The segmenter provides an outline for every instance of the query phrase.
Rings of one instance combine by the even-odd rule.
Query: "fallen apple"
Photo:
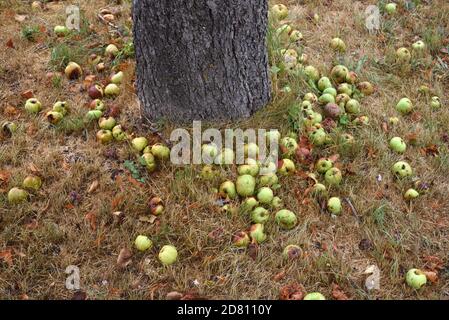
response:
[[[398,153],[404,153],[406,150],[406,144],[402,138],[398,137],[393,137],[390,141],[389,145],[392,150]]]
[[[134,138],[131,142],[131,144],[134,150],[138,152],[142,152],[147,146],[148,144],[148,140],[144,137],[136,137],[138,138]]]
[[[113,139],[112,133],[110,130],[106,130],[102,129],[98,131],[96,135],[98,141],[103,144],[106,144],[112,141]]]
[[[151,148],[151,152],[154,156],[156,158],[159,160],[165,161],[169,159],[170,157],[170,149],[166,146],[162,144],[158,143],[156,144],[154,144]]]
[[[396,11],[397,5],[396,3],[389,3],[385,5],[385,9],[386,11],[389,15],[393,15]]]
[[[260,188],[257,194],[257,198],[260,203],[265,204],[270,204],[272,201],[274,196],[273,193],[272,189],[271,189],[268,187],[263,187],[261,188]]]
[[[352,122],[354,125],[369,125],[369,120],[368,116],[362,115],[364,116],[359,116],[355,118]]]
[[[426,49],[426,45],[425,44],[422,40],[419,40],[412,44],[412,47],[413,51],[419,55],[422,55]]]
[[[367,81],[364,81],[357,84],[357,89],[365,96],[369,96],[373,94],[374,92],[374,87],[371,83]]]
[[[265,133],[265,137],[266,137],[268,143],[273,142],[278,143],[281,137],[280,132],[277,130],[270,130]]]
[[[276,223],[282,228],[285,229],[290,229],[294,228],[297,223],[297,218],[295,214],[291,211],[286,209],[282,209],[276,213],[275,218]]]
[[[346,45],[343,40],[337,37],[331,40],[330,45],[331,49],[332,49],[335,51],[341,52],[345,52],[346,50]]]
[[[329,212],[336,215],[341,213],[342,208],[341,201],[338,197],[332,197],[328,200],[327,204],[327,208]]]
[[[104,94],[109,97],[114,97],[119,95],[120,93],[120,89],[116,84],[112,83],[109,83],[104,90]]]
[[[270,216],[269,211],[262,207],[257,207],[252,211],[251,216],[251,218],[253,223],[258,223],[263,224],[267,222],[269,220]]]
[[[54,32],[58,37],[62,37],[66,36],[69,32],[69,29],[65,26],[58,25],[54,27]]]
[[[333,103],[327,103],[323,109],[323,111],[324,115],[328,118],[334,119],[334,120],[339,118],[341,114],[342,113],[340,108],[337,104]]]
[[[302,33],[298,30],[292,30],[290,33],[289,38],[291,42],[295,42],[299,41],[303,39],[303,37]]]
[[[244,145],[244,154],[246,158],[254,159],[258,159],[257,158],[259,154],[259,148],[257,144],[255,143],[249,143]]]
[[[246,232],[242,231],[238,231],[240,232],[235,233],[232,238],[232,243],[233,241],[234,246],[241,248],[247,248],[251,241],[249,236]]]
[[[25,104],[25,109],[28,113],[35,114],[39,113],[42,107],[41,103],[35,98],[31,98],[27,100]]]
[[[236,183],[236,188],[237,192],[240,196],[245,197],[251,196],[254,194],[256,183],[256,181],[254,177],[248,174],[246,174],[238,177]]]
[[[317,84],[318,88],[320,91],[324,91],[327,88],[331,88],[332,86],[332,84],[329,78],[327,77],[324,77],[320,78]]]
[[[326,300],[324,296],[324,295],[320,294],[322,293],[316,292],[314,292],[306,294],[303,300]]]
[[[342,179],[342,174],[340,170],[338,168],[334,167],[326,171],[325,176],[325,181],[330,185],[338,185],[341,183]]]
[[[352,85],[345,82],[341,83],[340,83],[337,88],[337,93],[340,94],[345,94],[350,97],[353,93],[353,89]]]
[[[99,99],[93,99],[95,100],[91,101],[90,106],[89,104],[90,109],[96,110],[105,111],[106,109],[105,105],[103,101]]]
[[[324,185],[320,183],[315,183],[315,184],[312,189],[313,194],[316,195],[321,195],[326,193],[326,189],[325,185]]]
[[[100,129],[108,130],[112,130],[116,125],[116,120],[112,117],[105,118],[103,117],[101,118],[100,118],[98,122]]]
[[[303,101],[307,101],[311,103],[312,104],[317,102],[318,101],[318,97],[313,93],[311,92],[309,92],[305,94],[303,99],[305,100]]]
[[[258,182],[259,187],[265,187],[263,186],[269,187],[274,185],[278,183],[278,176],[274,173],[268,173],[270,174],[262,175],[259,179],[259,184]]]
[[[172,245],[164,245],[161,249],[159,253],[158,257],[161,263],[166,266],[171,265],[176,262],[178,255],[177,248]]]
[[[111,76],[110,81],[110,82],[114,84],[119,85],[121,84],[123,80],[124,74],[122,71],[119,71],[119,72]]]
[[[219,152],[218,148],[215,144],[211,143],[207,143],[209,144],[203,144],[201,150],[202,148],[202,156],[203,162],[207,164],[211,164],[213,163],[215,158],[217,157]]]
[[[335,103],[335,98],[332,94],[326,93],[324,94],[322,94],[318,99],[318,103],[321,105],[325,105],[331,103]]]
[[[397,125],[399,122],[400,121],[399,118],[395,117],[390,117],[389,119],[389,123],[392,125]]]
[[[282,20],[288,17],[288,12],[289,14],[288,8],[283,4],[275,4],[271,9],[271,11],[270,11],[273,17],[278,20]]]
[[[3,134],[10,137],[12,134],[16,132],[18,127],[16,123],[7,121],[2,124],[2,130]]]
[[[349,71],[347,75],[345,81],[350,84],[354,85],[356,83],[358,79],[358,74],[353,71]]]
[[[323,94],[329,94],[333,96],[335,99],[337,95],[337,90],[333,87],[328,87],[329,88],[325,88],[323,91]]]
[[[419,195],[418,191],[414,190],[416,189],[411,188],[407,190],[404,195],[405,200],[412,200],[418,197]]]
[[[283,155],[287,156],[291,156],[295,154],[295,152],[298,147],[296,140],[290,137],[285,137],[281,139],[280,143],[280,147],[283,154]]]
[[[149,204],[150,213],[156,216],[157,216],[161,215],[164,211],[164,208],[162,199],[159,197],[154,197],[150,199]]]
[[[53,111],[48,111],[45,116],[48,122],[54,125],[56,125],[63,119],[63,115],[59,112]]]
[[[119,50],[116,45],[112,44],[109,44],[105,49],[105,55],[113,58],[114,57],[119,53]]]
[[[146,236],[142,235],[140,235],[136,237],[135,241],[135,245],[136,249],[143,252],[151,248],[152,248],[153,244],[151,240]]]
[[[318,172],[321,173],[325,173],[333,167],[333,161],[328,158],[320,158],[317,162],[315,167],[316,167]]]
[[[265,241],[267,237],[267,236],[264,232],[264,225],[259,223],[251,225],[249,232],[250,237],[257,243],[261,243]]]
[[[403,64],[407,64],[410,62],[411,58],[411,54],[409,50],[407,48],[401,47],[396,52],[396,59],[398,63]]]
[[[400,178],[403,178],[411,176],[413,173],[413,171],[411,167],[407,162],[403,161],[399,161],[394,164],[392,168],[393,174]]]
[[[344,110],[346,103],[351,99],[349,95],[345,93],[341,93],[336,96],[335,101],[340,107],[341,108]]]
[[[278,209],[282,207],[283,207],[284,203],[283,203],[282,199],[277,196],[275,196],[272,201],[271,204],[272,207],[276,209]]]
[[[259,165],[256,163],[252,164],[246,164],[240,165],[237,169],[239,175],[248,175],[248,174],[254,177],[255,177],[258,175],[259,171]],[[250,160],[254,160],[252,159],[247,159]]]
[[[357,100],[353,99],[350,99],[345,105],[345,109],[347,113],[353,114],[357,114],[360,113],[361,109],[360,104]]]
[[[347,133],[343,133],[340,137],[340,142],[342,146],[350,146],[354,145],[355,141],[354,137],[351,134]]]
[[[229,198],[230,199],[235,199],[237,193],[235,185],[232,181],[229,180],[222,183],[219,189],[219,192],[224,196]]]
[[[282,175],[290,175],[295,173],[296,172],[296,168],[294,163],[292,160],[285,158],[280,161],[280,166],[278,172]]]
[[[215,159],[215,163],[221,165],[231,165],[234,163],[235,159],[235,154],[233,150],[229,148],[223,148],[220,153]]]
[[[112,134],[115,140],[118,141],[123,141],[127,139],[127,136],[124,130],[123,130],[121,125],[115,125],[112,130]]]
[[[418,290],[427,283],[427,278],[425,274],[425,273],[418,269],[412,268],[406,274],[406,283],[412,288],[416,290]]]
[[[292,245],[287,245],[284,249],[282,255],[283,259],[288,260],[294,260],[300,258],[302,255],[302,250],[299,246],[290,244]]]
[[[309,65],[304,68],[304,74],[311,80],[315,82],[319,80],[320,76],[320,74],[318,70],[313,66]]]
[[[10,204],[17,204],[26,200],[28,196],[28,193],[24,190],[16,187],[11,189],[10,190],[7,197]]]
[[[144,153],[141,157],[141,163],[146,166],[146,169],[150,172],[152,172],[156,170],[157,164],[156,166],[156,161],[152,153]]]
[[[83,74],[82,69],[77,63],[73,62],[69,62],[65,69],[65,74],[68,79],[73,80],[77,79]]]
[[[242,209],[246,211],[252,211],[259,203],[255,197],[248,197],[250,198],[246,198],[242,204]]]
[[[323,128],[320,128],[313,131],[309,134],[309,138],[314,145],[317,146],[321,146],[326,143],[327,137],[326,133]]]
[[[103,97],[103,89],[100,85],[96,84],[89,86],[88,91],[87,89],[88,94],[91,99],[99,99]]]
[[[433,96],[431,99],[431,104],[430,104],[432,109],[439,109],[441,106],[440,98],[437,96]]]
[[[103,113],[102,111],[98,110],[91,110],[87,112],[85,117],[87,121],[91,121],[100,119]]]
[[[400,99],[396,106],[396,110],[402,114],[404,115],[409,113],[412,111],[413,107],[413,105],[410,99],[408,98],[404,98]]]
[[[61,113],[64,117],[69,111],[69,106],[67,102],[65,101],[58,101],[53,105],[52,109],[53,111]]]
[[[201,172],[201,178],[205,180],[211,180],[217,176],[217,172],[215,171],[213,166],[209,165],[205,165],[202,169]]]
[[[345,81],[349,71],[348,68],[342,65],[337,65],[333,67],[331,71],[331,77],[336,83],[340,83]]]

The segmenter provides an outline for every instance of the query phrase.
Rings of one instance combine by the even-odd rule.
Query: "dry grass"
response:
[[[14,120],[20,125],[17,133],[0,141],[0,172],[9,172],[11,177],[0,193],[0,252],[12,252],[12,262],[0,258],[0,297],[11,299],[27,297],[35,299],[71,298],[73,293],[65,288],[65,268],[69,265],[80,266],[82,290],[92,299],[163,299],[169,291],[191,292],[207,298],[276,299],[282,286],[297,281],[309,291],[319,291],[331,298],[332,283],[337,283],[349,297],[356,299],[447,299],[449,295],[449,203],[447,199],[449,163],[448,143],[442,137],[449,132],[448,56],[438,51],[448,45],[449,21],[447,1],[422,2],[415,11],[407,11],[401,5],[399,16],[384,20],[381,33],[369,35],[364,26],[364,8],[376,1],[285,1],[295,14],[291,22],[304,34],[304,50],[311,63],[325,73],[339,60],[353,69],[364,60],[359,72],[360,79],[371,81],[377,89],[375,94],[363,100],[363,113],[370,117],[370,126],[348,129],[358,141],[353,149],[341,153],[340,166],[345,174],[344,182],[336,193],[351,200],[360,216],[358,220],[345,204],[343,216],[334,218],[321,213],[315,201],[306,201],[300,196],[309,185],[300,175],[284,178],[278,194],[298,216],[300,223],[293,231],[284,232],[272,223],[267,225],[268,241],[260,246],[256,261],[244,251],[233,248],[230,241],[232,233],[248,228],[248,220],[238,215],[228,216],[222,213],[211,190],[221,182],[205,183],[198,177],[200,167],[175,167],[167,165],[150,176],[142,169],[143,185],[131,180],[122,162],[136,159],[127,143],[101,146],[95,141],[95,128],[80,125],[88,100],[79,83],[71,83],[64,79],[49,82],[45,75],[59,65],[51,56],[52,49],[64,43],[72,55],[87,67],[87,56],[99,52],[114,36],[94,16],[98,9],[107,5],[107,1],[79,1],[91,29],[85,25],[80,36],[60,41],[52,35],[53,26],[65,22],[64,2],[49,3],[49,10],[30,12],[29,2],[10,0],[0,4],[0,120]],[[275,84],[273,103],[250,119],[231,125],[237,127],[280,128],[282,133],[289,133],[285,112],[296,96],[309,90],[292,78],[280,78]],[[144,134],[155,142],[158,138],[140,125],[136,97],[132,89],[134,61],[127,60],[115,67],[125,70],[126,78],[120,98],[108,102],[121,108],[120,122],[137,135]],[[43,116],[31,117],[21,109],[25,99],[19,95],[30,88],[47,109],[57,100],[68,100],[72,106],[71,115],[57,128],[49,127]],[[390,174],[391,163],[403,158],[410,162],[419,177],[431,186],[428,192],[411,204],[401,198],[412,181],[396,182]],[[431,268],[427,261],[430,255],[443,260],[438,282],[417,292],[404,285],[404,272],[412,267]],[[424,38],[435,55],[421,61],[414,61],[411,70],[401,70],[390,61],[399,46],[408,46],[418,38]],[[6,192],[37,169],[44,180],[43,188],[24,204],[13,206],[6,202]],[[131,247],[137,234],[148,234],[154,242],[154,250],[145,254],[134,252],[133,261],[125,270],[119,270],[115,262],[121,248]],[[381,128],[386,118],[396,115],[394,104],[404,95],[415,101],[416,117],[401,117],[400,124],[386,131]],[[156,259],[158,248],[167,243],[175,244],[180,254],[180,262],[170,267],[162,267]],[[167,210],[154,224],[138,219],[148,214],[147,202],[151,195],[162,196]],[[388,151],[387,140],[396,135],[404,137],[417,136],[417,142],[401,157]],[[364,286],[366,268],[373,263],[381,269],[381,291],[367,292]],[[430,111],[427,97],[418,94],[417,89],[424,82],[440,97],[444,106],[440,111]],[[301,245],[306,255],[297,261],[287,264],[281,260],[282,248],[291,243]],[[327,46],[334,35],[343,38],[349,50],[343,55],[335,55]],[[35,43],[20,37],[24,26],[42,27]],[[420,150],[431,144],[438,145],[439,156],[424,156]],[[286,82],[301,91],[286,95],[278,91]],[[337,152],[334,148],[314,150],[314,158]],[[125,9],[118,23],[129,27],[129,9]],[[305,17],[310,12],[319,13],[320,21],[315,23]],[[373,244],[371,249],[361,250],[359,244],[364,238]],[[15,21],[14,15],[28,13],[28,18],[22,22]],[[100,187],[93,193],[86,192],[96,179]],[[162,130],[166,138],[174,125],[167,124]],[[124,218],[118,219],[111,213],[122,210]],[[235,171],[229,170],[221,175],[235,178]],[[10,38],[14,42],[14,50],[4,45]],[[114,39],[120,47],[128,40]],[[380,174],[384,178],[380,183],[375,178]],[[79,195],[79,201],[73,201],[73,194]],[[6,112],[13,106],[17,113]],[[217,237],[208,235],[215,230]],[[274,280],[283,271],[284,276]]]

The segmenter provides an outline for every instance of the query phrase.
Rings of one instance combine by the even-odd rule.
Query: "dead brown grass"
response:
[[[401,11],[397,18],[389,18],[379,34],[369,35],[364,26],[364,8],[376,1],[304,1],[285,1],[297,15],[292,21],[304,34],[304,49],[313,65],[325,74],[339,60],[354,68],[361,59],[367,59],[359,73],[360,77],[376,85],[376,93],[363,100],[363,109],[370,119],[370,126],[351,130],[357,141],[357,147],[342,156],[341,165],[345,173],[344,183],[337,193],[350,199],[357,211],[358,220],[346,204],[342,216],[334,218],[321,214],[317,204],[300,197],[309,184],[300,176],[284,178],[279,195],[298,216],[300,225],[292,231],[281,231],[273,224],[267,224],[268,241],[260,246],[257,260],[230,245],[231,234],[249,227],[245,217],[224,215],[215,203],[216,197],[210,190],[220,183],[205,183],[198,178],[200,167],[165,167],[150,175],[143,171],[144,184],[137,183],[124,168],[123,161],[136,159],[126,143],[100,147],[95,140],[96,129],[79,127],[69,122],[56,129],[48,127],[42,116],[34,118],[25,114],[21,108],[25,100],[20,94],[31,89],[47,109],[57,100],[68,100],[73,107],[69,119],[76,121],[85,113],[88,100],[79,83],[71,83],[63,79],[60,88],[47,79],[51,49],[59,42],[51,34],[52,26],[64,22],[64,2],[50,3],[48,10],[31,12],[27,2],[9,0],[0,5],[0,120],[15,120],[19,125],[19,131],[11,137],[0,141],[0,172],[9,172],[10,178],[0,192],[0,253],[11,252],[12,259],[0,258],[0,297],[10,299],[28,298],[37,299],[71,298],[73,293],[65,288],[65,268],[69,265],[80,266],[82,290],[92,299],[163,299],[170,290],[216,299],[277,299],[281,286],[294,282],[300,282],[307,291],[320,291],[327,297],[332,297],[332,284],[337,283],[349,297],[356,299],[447,299],[449,295],[449,230],[448,178],[449,166],[448,142],[442,138],[449,130],[448,55],[438,54],[446,63],[445,69],[434,56],[409,71],[400,71],[389,62],[395,50],[437,30],[449,33],[448,7],[445,0],[420,5],[416,11]],[[157,137],[141,126],[135,94],[132,89],[134,61],[127,61],[119,66],[127,75],[122,95],[115,101],[108,101],[121,109],[120,122],[137,135],[142,133],[157,142]],[[68,44],[74,47],[98,44],[88,49],[88,53],[97,52],[114,37],[94,16],[98,9],[109,4],[105,1],[81,1],[80,5],[93,29]],[[243,127],[279,128],[284,134],[289,131],[285,119],[286,108],[298,93],[285,97],[275,91],[275,102],[252,118],[233,125]],[[431,186],[429,192],[410,205],[401,197],[411,182],[396,182],[390,174],[390,165],[401,158],[409,161],[421,179]],[[439,281],[417,292],[405,287],[404,274],[410,267],[431,268],[429,257],[440,258]],[[19,184],[30,172],[41,175],[45,184],[27,203],[17,206],[8,205],[6,191]],[[154,242],[154,250],[144,254],[134,252],[133,261],[124,271],[115,264],[121,248],[130,248],[137,234],[148,234]],[[414,100],[419,118],[402,118],[398,126],[383,130],[381,125],[389,116],[396,116],[393,106],[404,95]],[[167,243],[175,244],[180,254],[180,261],[172,267],[162,267],[156,259],[158,248]],[[151,224],[139,218],[148,214],[147,201],[153,194],[162,197],[166,207],[164,215]],[[418,138],[402,158],[388,151],[387,140],[396,135]],[[364,287],[365,269],[374,263],[381,269],[381,290],[369,293]],[[440,97],[444,106],[438,113],[429,111],[428,98],[418,94],[417,89],[424,82]],[[281,251],[288,244],[299,244],[305,252],[304,258],[291,263],[282,262]],[[36,25],[47,29],[35,43],[22,39],[20,33],[23,25]],[[345,40],[349,52],[338,57],[328,49],[328,43],[336,35]],[[430,144],[438,145],[439,155],[435,157],[423,155],[421,150]],[[305,17],[310,12],[319,13],[320,21],[316,24]],[[128,24],[129,11],[125,10],[118,24]],[[435,47],[448,46],[448,38],[435,41]],[[99,188],[91,193],[86,192],[94,181],[98,181]],[[22,23],[15,20],[15,14],[28,14]],[[316,153],[315,157],[336,152],[330,149]],[[173,125],[168,124],[162,133],[167,137]],[[235,170],[222,175],[235,179]],[[4,46],[10,38],[15,49]],[[378,174],[384,177],[380,183],[375,180]],[[122,211],[121,219],[112,214]]]

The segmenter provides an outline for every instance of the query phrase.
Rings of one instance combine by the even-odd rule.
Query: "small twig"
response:
[[[361,223],[361,219],[360,216],[359,216],[357,211],[352,203],[349,198],[344,198],[344,199],[349,206],[353,214],[359,223]]]

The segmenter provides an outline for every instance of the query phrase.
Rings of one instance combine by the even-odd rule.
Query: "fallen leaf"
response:
[[[8,107],[7,105],[3,112],[6,116],[14,116],[18,114],[19,112],[20,111],[16,108],[12,106],[8,105]]]
[[[439,151],[438,146],[434,144],[431,144],[427,146],[426,147],[421,149],[421,154],[425,156],[431,156],[435,157],[439,155]]]
[[[334,283],[332,285],[332,295],[334,299],[339,300],[349,300],[348,296],[346,295],[340,287],[340,286]]]
[[[424,275],[425,274],[427,279],[432,283],[436,283],[438,280],[438,274],[436,272],[432,271],[423,271]]]
[[[169,292],[166,296],[166,299],[169,300],[181,300],[183,298],[183,294],[179,292],[175,291],[171,291],[173,292]]]
[[[422,259],[424,260],[426,264],[426,268],[431,270],[432,271],[439,270],[443,270],[444,268],[444,261],[440,258],[436,256],[427,256]]]
[[[157,219],[157,216],[151,215],[149,216],[141,216],[139,217],[139,221],[153,224]]]
[[[9,48],[13,48],[12,49],[16,48],[14,46],[13,40],[11,38],[6,42],[6,46]]]
[[[254,260],[258,259],[257,258],[258,253],[259,249],[257,243],[253,242],[248,247],[248,255]]]
[[[85,220],[89,223],[92,230],[95,231],[96,229],[96,217],[95,213],[91,212],[90,212],[85,215]]]
[[[5,170],[1,170],[3,171],[0,171],[0,186],[6,186],[8,183],[11,176],[10,172]]]
[[[283,286],[280,290],[279,299],[282,300],[303,300],[305,294],[304,293],[304,289],[301,285],[297,283],[293,283],[293,284]]]
[[[31,90],[27,90],[25,91],[24,91],[20,94],[22,98],[27,99],[29,99],[33,97],[34,95],[33,96],[33,91]]]
[[[285,278],[286,274],[286,272],[284,271],[282,271],[280,272],[275,275],[274,275],[273,279],[274,281],[278,282]]]
[[[72,300],[87,300],[87,294],[85,292],[81,291],[76,291],[73,295],[71,299]]]
[[[208,238],[213,239],[211,240],[216,240],[222,237],[223,235],[224,229],[221,227],[218,228],[208,233]]]
[[[120,250],[117,260],[117,265],[121,268],[126,268],[132,261],[132,253],[128,248],[124,248]]]
[[[89,195],[90,194],[97,190],[99,186],[99,184],[98,180],[96,180],[92,182],[88,190]]]
[[[11,266],[13,263],[12,254],[12,250],[10,249],[5,249],[7,250],[0,251],[0,259],[3,259],[7,264]]]
[[[26,15],[20,15],[16,14],[14,18],[17,22],[22,22],[26,20],[28,16]]]

